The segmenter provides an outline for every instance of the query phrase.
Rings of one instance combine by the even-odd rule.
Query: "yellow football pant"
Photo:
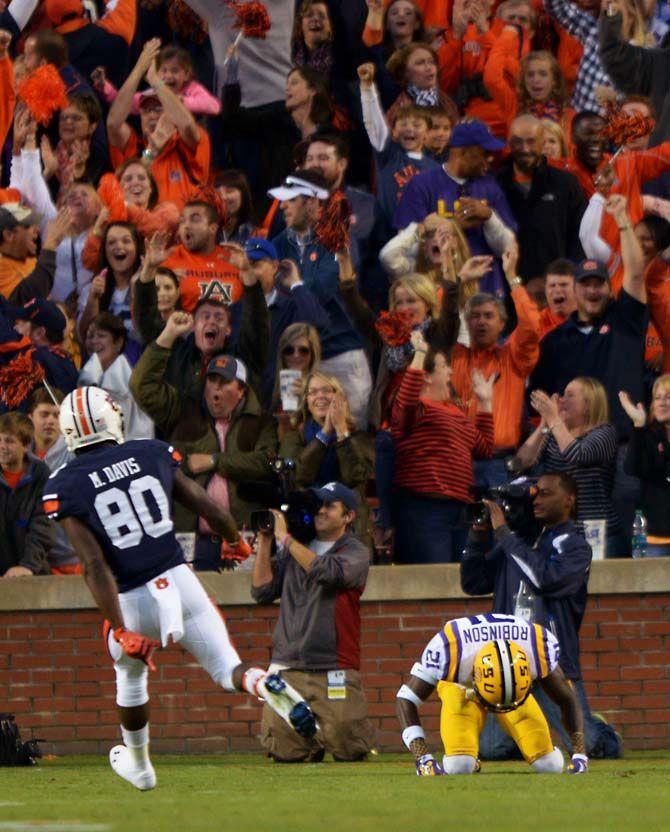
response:
[[[440,732],[446,755],[467,755],[477,758],[479,751],[479,737],[484,726],[487,710],[477,702],[466,699],[465,691],[461,686],[448,682],[440,682],[437,687],[438,694],[442,702],[440,725]],[[533,696],[529,695],[525,702],[516,710],[496,715],[497,720],[503,729],[513,738],[527,762],[531,764],[541,757],[552,752],[553,746],[548,725],[545,717]]]

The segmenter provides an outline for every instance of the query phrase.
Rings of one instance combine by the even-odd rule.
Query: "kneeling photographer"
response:
[[[371,748],[373,729],[367,717],[367,705],[360,677],[360,599],[368,576],[369,556],[367,548],[351,531],[360,501],[355,492],[338,482],[331,482],[320,488],[310,489],[318,501],[314,519],[314,537],[306,543],[300,542],[291,532],[282,511],[273,510],[257,523],[258,547],[252,578],[252,596],[258,604],[269,604],[280,598],[279,617],[273,635],[272,666],[282,669],[286,680],[300,691],[317,716],[320,730],[312,740],[301,737],[266,706],[262,717],[262,744],[274,760],[280,762],[320,761],[327,751],[338,761],[363,760]],[[304,517],[296,531],[304,540]]]
[[[479,595],[493,592],[493,612],[516,615],[539,624],[552,631],[559,641],[561,650],[559,664],[576,689],[584,711],[587,755],[597,757],[620,756],[619,740],[613,729],[590,714],[581,677],[579,654],[579,631],[586,607],[588,578],[592,555],[591,548],[573,522],[576,507],[577,487],[573,478],[563,473],[551,473],[540,476],[532,500],[533,514],[541,529],[536,539],[511,530],[503,507],[493,500],[482,500],[487,509],[471,527],[461,568],[461,587],[469,595]],[[512,752],[502,731],[490,719],[482,739],[482,755],[490,759],[506,759]],[[560,734],[569,749],[567,737],[562,730],[559,710],[539,691],[537,697],[553,730]]]

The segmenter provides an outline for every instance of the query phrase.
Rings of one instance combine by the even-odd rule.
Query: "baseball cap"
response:
[[[235,379],[244,384],[248,384],[248,375],[247,368],[241,360],[229,355],[220,355],[211,359],[207,367],[206,375],[210,375],[215,374],[221,376],[225,381],[229,382]]]
[[[157,101],[162,107],[162,103],[159,98],[156,92],[153,88],[149,88],[139,93],[139,100],[138,105],[140,110],[148,103],[152,101]]]
[[[268,191],[269,196],[280,201],[288,201],[293,199],[298,196],[315,197],[322,200],[328,199],[329,193],[327,189],[318,186],[311,182],[296,176],[287,176],[283,184]]]
[[[249,237],[245,245],[245,252],[248,259],[252,262],[267,258],[274,260],[278,260],[279,256],[275,246],[269,241],[265,239],[256,237]]]
[[[46,0],[44,7],[47,16],[52,23],[57,26],[62,23],[65,19],[73,17],[80,17],[83,13],[83,6],[81,0]]]
[[[8,202],[0,205],[0,230],[12,229],[20,225],[26,227],[37,224],[40,220],[40,216],[30,208],[17,202]]]
[[[360,504],[358,494],[341,483],[336,481],[325,484],[323,487],[310,489],[316,497],[324,502],[330,502],[339,501],[343,503],[347,509],[354,510],[358,508]]]
[[[26,320],[39,326],[43,326],[47,329],[57,332],[64,332],[67,322],[65,317],[61,311],[55,303],[42,299],[34,298],[24,305],[13,310],[13,319]]]
[[[578,282],[590,278],[598,278],[604,282],[609,281],[610,277],[606,265],[601,262],[591,259],[585,259],[577,264],[574,277],[575,281]]]
[[[492,152],[502,150],[505,146],[505,142],[494,137],[487,127],[483,122],[477,120],[473,120],[468,122],[459,123],[454,126],[449,143],[449,147],[461,147],[478,146],[484,149]]]

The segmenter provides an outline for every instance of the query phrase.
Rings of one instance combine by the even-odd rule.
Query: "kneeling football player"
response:
[[[68,395],[61,405],[60,424],[69,450],[75,453],[75,459],[54,473],[47,482],[43,499],[46,514],[61,522],[83,566],[85,580],[105,619],[104,637],[116,671],[117,702],[124,744],[113,747],[109,755],[113,771],[142,791],[155,787],[156,776],[149,757],[149,718],[148,669],[155,670],[152,655],[156,648],[179,641],[221,687],[230,691],[243,691],[263,699],[300,734],[311,737],[317,729],[314,717],[301,695],[276,675],[241,661],[228,635],[224,620],[187,564],[174,533],[171,505],[173,497],[207,521],[213,532],[233,544],[238,538],[234,519],[207,495],[206,491],[179,470],[180,455],[166,443],[155,440],[136,440],[124,443],[121,408],[107,392],[97,387],[80,387]]]
[[[588,768],[588,759],[585,753],[582,710],[575,692],[558,664],[559,645],[553,634],[541,626],[513,616],[497,614],[486,614],[451,620],[433,637],[424,650],[420,661],[413,665],[409,679],[397,692],[397,713],[402,729],[402,740],[415,758],[417,775],[471,774],[478,770],[479,739],[488,712],[494,713],[502,728],[513,738],[527,762],[537,773],[562,773],[563,757],[561,751],[553,746],[547,721],[531,692],[532,682],[536,681],[561,710],[563,722],[572,741],[573,753],[568,773],[585,773]],[[445,755],[441,764],[430,754],[417,710],[436,688],[441,701],[440,731]]]

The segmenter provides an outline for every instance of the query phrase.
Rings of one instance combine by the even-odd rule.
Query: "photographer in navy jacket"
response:
[[[502,508],[495,502],[484,500],[491,519],[474,525],[470,532],[461,569],[461,585],[464,592],[475,596],[493,592],[493,612],[518,615],[550,629],[557,637],[561,646],[560,665],[577,690],[584,711],[587,754],[596,757],[620,757],[620,739],[609,725],[592,717],[585,696],[579,661],[579,631],[586,607],[588,578],[592,555],[590,546],[576,528],[573,521],[577,496],[576,484],[571,476],[561,473],[550,473],[539,478],[532,512],[543,529],[532,546],[508,527]],[[501,733],[488,725],[485,733],[493,734],[487,756],[494,758],[506,758],[508,749]],[[538,699],[552,727],[560,733],[560,713],[539,691]]]

